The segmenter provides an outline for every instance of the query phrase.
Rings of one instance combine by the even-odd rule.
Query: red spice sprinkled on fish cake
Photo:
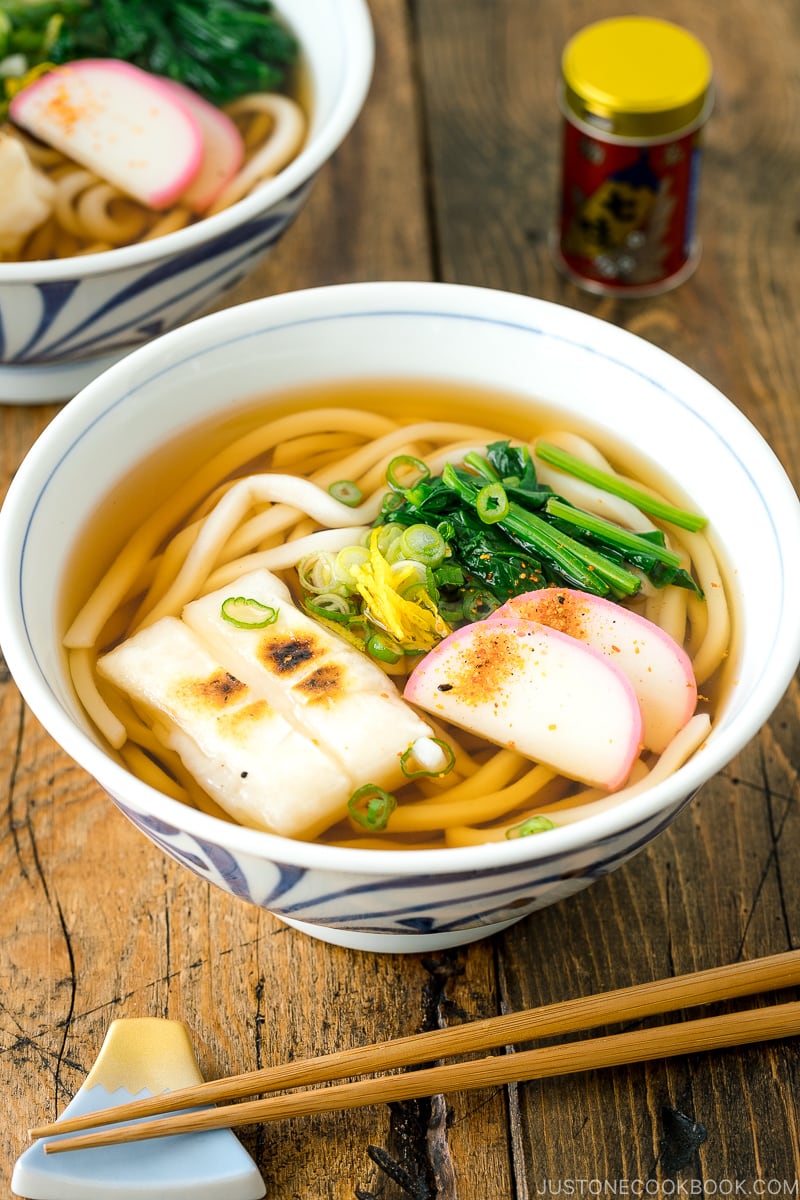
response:
[[[496,696],[506,690],[509,678],[514,670],[523,670],[525,661],[522,648],[517,638],[510,638],[504,630],[497,631],[488,623],[461,647],[457,662],[445,683],[439,685],[439,690],[453,692],[457,698],[465,704],[476,705],[486,702],[487,697]]]
[[[557,631],[581,640],[587,640],[586,619],[591,610],[586,602],[578,597],[568,589],[547,589],[537,594],[536,600],[531,599],[528,603],[518,597],[513,603],[514,614],[521,618],[537,621]]]
[[[90,89],[84,87],[80,98],[78,98],[67,80],[59,80],[43,107],[43,114],[51,119],[54,124],[60,125],[66,135],[71,136],[79,122],[101,111],[102,107]],[[60,69],[65,74],[69,72],[69,66]]]

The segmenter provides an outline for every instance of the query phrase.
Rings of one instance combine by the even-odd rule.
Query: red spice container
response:
[[[563,167],[560,226],[554,249],[558,265],[576,284],[600,294],[642,296],[666,291],[687,279],[698,263],[700,248],[695,226],[701,154],[701,134],[712,105],[712,66],[706,48],[687,30],[658,18],[629,16],[600,21],[581,30],[566,45],[562,60],[561,106],[564,117]]]

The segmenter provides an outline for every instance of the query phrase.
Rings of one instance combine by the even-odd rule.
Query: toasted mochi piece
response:
[[[404,781],[399,758],[419,737],[432,737],[432,729],[403,699],[387,675],[356,648],[349,645],[286,599],[284,585],[266,569],[239,578],[234,584],[187,604],[181,616],[227,668],[265,698],[336,759],[356,787],[371,782],[388,789]],[[253,599],[277,610],[277,620],[263,629],[241,629],[222,617],[223,602],[232,595]]]
[[[351,790],[349,778],[326,752],[292,726],[261,697],[224,668],[185,624],[175,617],[166,617],[137,633],[98,660],[100,674],[128,695],[162,742],[179,755],[189,773],[227,813],[242,824],[289,837],[312,837],[343,816]]]
[[[147,206],[157,210],[171,204],[190,183],[200,168],[205,143],[196,117],[168,83],[128,63],[110,59],[80,59],[53,69],[19,91],[8,108],[12,121]]]
[[[690,658],[672,637],[652,622],[618,604],[577,590],[562,588],[548,588],[527,593],[511,599],[493,614],[493,618],[517,617],[537,621],[588,644],[614,662],[630,680],[640,705],[643,719],[643,745],[660,754],[694,713],[697,701],[697,686]]]
[[[19,254],[29,234],[45,222],[52,214],[55,204],[55,186],[51,179],[35,166],[22,143],[15,137],[0,130],[0,177],[3,185],[0,189],[0,255],[15,256]]]
[[[407,700],[434,715],[547,765],[570,778],[612,791],[624,783],[640,750],[642,720],[634,692],[628,680],[609,660],[582,642],[534,622],[518,619],[499,619],[471,624],[448,636],[417,665],[403,692]]]

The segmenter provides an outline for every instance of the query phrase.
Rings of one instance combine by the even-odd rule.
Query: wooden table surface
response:
[[[429,957],[359,954],[313,941],[199,880],[166,858],[121,817],[97,786],[56,747],[26,709],[0,660],[0,786],[4,797],[0,869],[0,1167],[3,1195],[29,1126],[59,1113],[81,1085],[112,1019],[139,1016],[178,1018],[189,1025],[202,1069],[208,1077],[800,946],[800,723],[796,682],[766,727],[653,845],[611,876],[487,941]],[[231,297],[232,302],[300,287],[370,279],[434,279],[494,287],[554,300],[624,326],[684,360],[729,396],[769,440],[797,486],[800,475],[800,9],[797,0],[639,0],[635,10],[672,19],[699,34],[714,58],[718,99],[707,133],[699,219],[705,250],[696,276],[671,293],[644,300],[597,299],[559,278],[546,249],[558,192],[560,123],[555,97],[560,51],[569,36],[589,21],[621,11],[615,0],[370,0],[378,40],[374,84],[358,125],[320,176],[307,208],[265,265]],[[800,1042],[788,1041],[521,1085],[243,1130],[242,1139],[259,1164],[272,1198],[522,1200],[541,1195],[798,1195],[800,1171]],[[0,493],[55,408],[0,408]]]

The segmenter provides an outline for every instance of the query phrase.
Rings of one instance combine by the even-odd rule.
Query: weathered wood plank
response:
[[[589,21],[618,14],[618,6],[604,0],[566,5],[440,0],[416,5],[440,268],[444,279],[525,292],[581,309],[620,324],[679,357],[715,383],[756,423],[797,483],[800,370],[795,349],[800,281],[796,211],[785,200],[800,157],[796,55],[800,34],[797,6],[736,0],[724,7],[641,2],[635,11],[665,17],[693,29],[709,47],[716,69],[717,104],[707,130],[700,214],[704,251],[697,275],[674,292],[644,301],[593,298],[559,277],[546,242],[555,216],[560,170],[560,117],[555,99],[560,51],[570,35]],[[796,946],[800,852],[796,836],[800,747],[796,686],[766,729],[654,845],[613,876],[501,936],[498,955],[502,1000],[514,1008]],[[515,1180],[521,1196],[589,1181],[724,1180],[764,1176],[795,1181],[800,1165],[796,1124],[788,1098],[797,1089],[797,1069],[790,1045],[520,1086]],[[693,1120],[705,1126],[705,1141],[696,1130],[681,1157],[676,1144]]]

